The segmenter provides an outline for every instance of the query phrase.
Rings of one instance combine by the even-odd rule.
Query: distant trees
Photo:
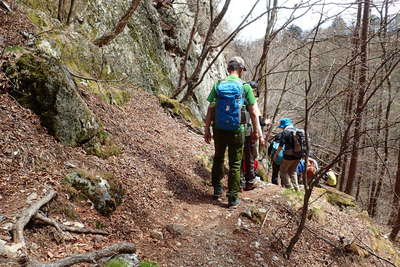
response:
[[[291,24],[286,30],[287,35],[291,38],[295,39],[300,40],[302,39],[303,31],[300,27],[295,24]]]

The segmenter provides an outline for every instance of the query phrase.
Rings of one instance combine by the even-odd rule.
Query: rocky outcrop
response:
[[[107,46],[100,48],[94,45],[92,41],[111,29],[118,19],[128,8],[130,1],[117,0],[112,2],[105,0],[95,0],[77,1],[76,12],[71,24],[67,26],[60,23],[56,18],[57,0],[21,0],[31,21],[38,27],[40,33],[33,42],[34,47],[59,60],[71,71],[82,76],[105,80],[117,80],[124,79],[125,84],[122,88],[112,83],[99,84],[89,80],[77,79],[77,83],[91,92],[99,95],[108,102],[114,104],[124,103],[129,97],[129,90],[134,90],[133,86],[126,86],[127,82],[158,94],[170,95],[177,85],[180,65],[182,61],[193,22],[193,9],[190,0],[182,1],[178,4],[173,4],[173,8],[163,8],[157,9],[152,5],[153,1],[142,1],[140,6],[123,32]],[[222,56],[206,75],[202,84],[196,89],[194,97],[188,104],[192,111],[198,119],[202,119],[207,111],[206,97],[214,81],[220,79],[224,74],[224,60]],[[193,45],[189,52],[188,73],[192,71],[196,63],[196,58],[200,54],[202,45],[201,26],[195,36]],[[212,59],[212,54],[206,63]]]
[[[93,113],[90,110],[79,94],[75,83],[68,71],[53,57],[39,56],[25,50],[17,50],[10,53],[9,57],[13,59],[3,66],[3,69],[14,85],[13,89],[11,93],[22,105],[32,110],[39,115],[43,124],[49,131],[53,135],[65,144],[72,145],[78,145],[86,142],[93,138],[99,131],[100,125]]]

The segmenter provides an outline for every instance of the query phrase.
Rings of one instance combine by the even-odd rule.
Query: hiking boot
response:
[[[228,207],[231,208],[236,208],[240,203],[240,202],[239,198],[235,197],[229,197],[228,200]]]
[[[244,189],[245,191],[249,191],[255,189],[256,187],[254,183],[246,183],[246,185]]]
[[[214,191],[213,196],[214,199],[218,199],[218,198],[222,197],[223,191],[222,187],[220,186],[216,186],[218,187],[214,187]]]

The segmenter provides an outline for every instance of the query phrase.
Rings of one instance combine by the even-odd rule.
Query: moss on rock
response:
[[[124,194],[124,190],[121,183],[111,174],[92,171],[82,169],[78,169],[66,175],[66,181],[73,187],[77,190],[83,194],[92,201],[96,209],[103,215],[109,215],[122,203],[122,199]]]
[[[37,55],[28,51],[21,52],[19,49],[17,52],[10,52],[10,57],[16,59],[5,64],[2,68],[8,77],[13,81],[14,87],[11,93],[18,101],[23,106],[30,109],[40,116],[42,122],[52,135],[59,139],[62,143],[73,146],[85,143],[91,139],[97,134],[101,127],[96,117],[91,111],[78,93],[76,84],[69,73],[61,63],[55,59],[50,57]]]
[[[167,96],[160,94],[158,96],[161,106],[170,111],[173,116],[176,116],[182,119],[188,123],[194,128],[200,130],[202,126],[202,123],[195,117],[190,109],[190,108],[176,100],[168,98]]]
[[[110,157],[113,156],[117,156],[121,154],[122,153],[122,149],[114,140],[110,134],[103,130],[102,130],[93,138],[89,141],[90,142],[85,143],[83,147],[88,154],[97,156],[97,157],[105,159]]]
[[[325,187],[321,190],[325,190],[326,194],[325,195],[326,200],[333,205],[339,206],[341,208],[352,207],[356,207],[356,203],[354,197],[350,195],[344,193],[334,188],[329,187]]]

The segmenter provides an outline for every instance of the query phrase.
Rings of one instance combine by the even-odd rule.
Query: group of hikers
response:
[[[244,60],[240,56],[235,56],[228,61],[227,65],[228,77],[214,84],[207,99],[209,103],[206,116],[204,132],[204,139],[209,144],[213,138],[215,151],[211,175],[214,192],[213,197],[217,199],[223,195],[223,189],[221,181],[224,176],[224,162],[226,149],[228,148],[229,169],[228,178],[228,190],[227,194],[229,207],[235,207],[240,204],[239,196],[240,190],[251,190],[255,188],[258,151],[258,147],[265,147],[266,143],[264,138],[263,127],[272,122],[262,120],[260,111],[257,104],[258,90],[257,82],[245,82],[241,80],[242,74],[246,69]],[[295,128],[291,118],[282,118],[277,128],[283,130],[273,137],[268,148],[268,153],[272,167],[272,183],[277,185],[280,176],[281,186],[299,191],[299,179],[307,178],[307,182],[311,181],[319,169],[317,161],[309,157],[305,163],[307,149],[304,130]],[[327,180],[328,185],[336,186],[336,175],[332,169],[324,174]],[[244,180],[241,184],[241,173],[243,173]]]

